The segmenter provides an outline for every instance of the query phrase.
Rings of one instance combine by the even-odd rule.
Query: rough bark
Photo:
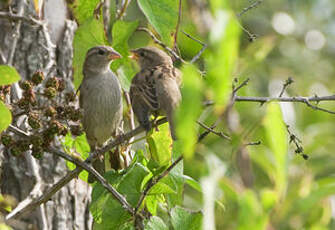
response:
[[[47,34],[39,27],[23,21],[11,21],[7,19],[0,19],[0,64],[10,64],[16,68],[23,79],[29,79],[35,71],[42,70],[47,77],[56,76],[64,78],[67,82],[71,82],[72,74],[72,59],[73,53],[72,42],[76,26],[75,22],[67,19],[67,10],[65,1],[45,0],[43,6],[42,17],[47,23]],[[31,195],[35,195],[44,191],[47,186],[54,183],[66,174],[68,170],[63,160],[45,152],[43,160],[35,160],[28,151],[23,157],[14,157],[7,153],[5,149],[0,147],[0,193],[12,195],[19,202]],[[14,229],[91,229],[92,220],[88,207],[91,190],[90,186],[77,178],[60,190],[51,200],[34,211],[23,217],[19,221],[27,224],[16,225]],[[31,1],[16,0],[11,3],[13,13],[19,13],[21,8],[24,16],[37,15]],[[24,129],[25,125],[24,120],[17,120],[15,124]],[[8,11],[8,7],[0,1],[0,11]],[[11,100],[20,96],[19,89],[15,90]],[[11,51],[14,52],[11,59]],[[50,43],[55,44],[53,48]],[[50,41],[46,36],[50,36]]]

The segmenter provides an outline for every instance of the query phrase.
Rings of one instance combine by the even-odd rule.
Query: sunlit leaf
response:
[[[213,26],[210,36],[214,49],[206,58],[208,72],[206,76],[206,82],[212,91],[213,95],[211,95],[215,101],[215,107],[216,111],[222,112],[230,97],[232,86],[233,74],[238,56],[240,28],[233,13],[226,10],[218,10],[216,13],[216,20]]]
[[[86,20],[92,17],[95,9],[97,5],[100,1],[98,0],[75,0],[73,4],[69,4],[69,5],[73,12],[75,17],[79,23],[80,26],[85,20]]]
[[[158,164],[159,166],[163,166],[168,164],[171,160],[172,152],[172,140],[170,135],[169,126],[167,122],[159,127],[159,131],[158,132],[154,132],[151,136],[147,138],[147,142],[149,145],[151,156]]]
[[[0,86],[3,85],[9,85],[16,82],[20,80],[20,76],[16,69],[10,66],[6,65],[0,65]]]
[[[267,111],[266,116],[264,122],[264,126],[266,131],[266,135],[270,148],[274,155],[275,163],[275,175],[273,179],[275,179],[276,187],[278,192],[284,192],[287,182],[287,133],[285,125],[282,119],[282,114],[279,105],[276,103],[272,103],[267,106]]]
[[[1,101],[0,102],[0,133],[6,129],[11,124],[12,120],[12,116],[10,111],[5,104]]]
[[[183,230],[191,230],[202,229],[202,216],[203,216],[201,212],[191,212],[181,207],[177,206],[171,210],[171,219],[174,229]]]
[[[178,139],[177,143],[179,150],[187,159],[193,157],[195,145],[197,141],[197,132],[198,126],[196,122],[199,117],[202,107],[202,88],[203,90],[202,80],[196,68],[192,65],[186,65],[182,67],[183,77],[183,86],[181,90],[182,92],[182,101],[180,106],[177,112],[177,124],[176,128]]]
[[[268,216],[264,213],[262,207],[255,194],[251,191],[247,191],[242,194],[239,195],[240,199],[239,198],[239,203],[240,207],[238,221],[238,230],[248,229],[252,229],[263,230],[267,229]]]
[[[138,4],[140,8],[147,18],[150,23],[157,31],[161,35],[162,39],[166,44],[170,44],[171,42],[172,35],[175,29],[177,23],[178,15],[178,0],[137,0]]]
[[[152,216],[154,217],[151,217],[149,221],[146,225],[144,229],[147,230],[167,230],[169,229],[166,225],[162,219],[156,216]]]

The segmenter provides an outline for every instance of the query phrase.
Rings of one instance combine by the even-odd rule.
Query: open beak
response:
[[[131,53],[130,57],[129,55],[128,57],[132,59],[137,61],[139,57],[137,53],[132,50],[130,51]]]
[[[123,57],[118,53],[119,52],[114,51],[112,53],[111,51],[108,57],[110,60],[113,60],[118,59]]]

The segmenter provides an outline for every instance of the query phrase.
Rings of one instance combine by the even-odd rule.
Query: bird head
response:
[[[138,62],[141,68],[142,69],[147,68],[151,68],[156,66],[165,64],[169,65],[173,65],[172,60],[170,56],[168,55],[163,51],[155,47],[142,47],[144,48],[140,48],[132,50],[131,51],[132,55],[130,57]]]

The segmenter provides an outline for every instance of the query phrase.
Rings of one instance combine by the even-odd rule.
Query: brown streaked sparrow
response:
[[[173,117],[175,109],[179,104],[181,100],[181,93],[179,87],[181,83],[181,72],[173,66],[172,59],[163,51],[155,47],[146,47],[133,50],[131,58],[136,60],[141,68],[140,72],[136,74],[131,83],[130,92],[131,103],[135,114],[141,126],[143,126],[148,132],[151,128],[151,124],[149,120],[150,115],[152,114],[157,116],[161,114],[166,115],[169,123],[171,135],[174,140],[176,139],[175,129]]]
[[[87,139],[92,151],[101,146],[111,137],[116,135],[122,118],[123,106],[121,92],[121,87],[116,75],[110,70],[110,64],[113,60],[121,57],[121,55],[112,48],[107,46],[97,46],[88,50],[83,67],[83,80],[80,86],[80,106],[83,111],[83,116],[82,123],[86,133]],[[105,171],[105,165],[103,157],[94,162],[93,166],[99,173],[103,175]],[[91,183],[95,181],[95,178],[90,173],[88,180]]]

